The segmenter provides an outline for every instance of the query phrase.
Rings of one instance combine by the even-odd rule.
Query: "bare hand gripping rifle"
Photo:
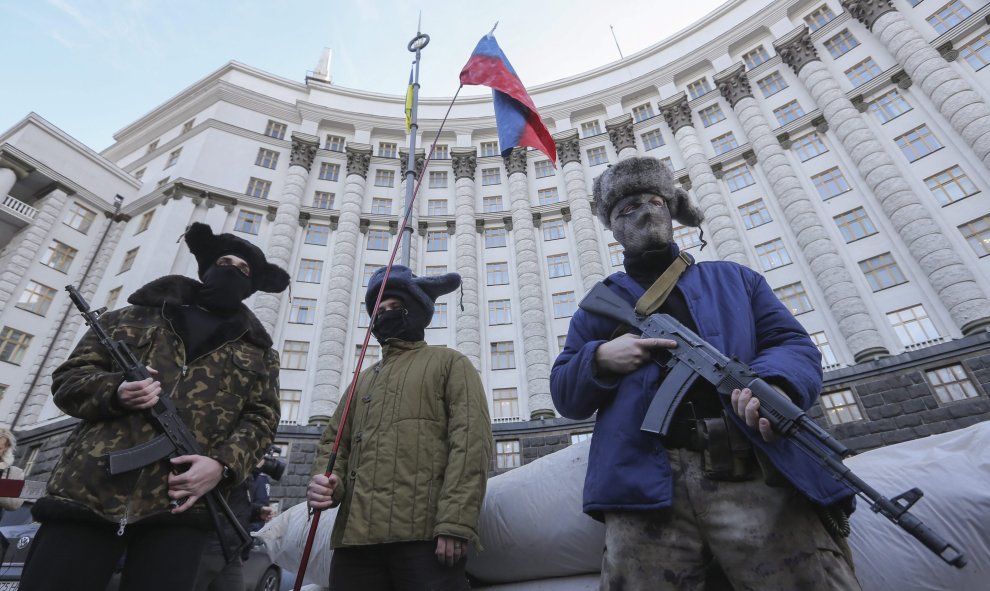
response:
[[[162,433],[147,443],[125,450],[109,453],[107,467],[111,475],[121,474],[167,458],[172,458],[184,455],[203,455],[196,438],[179,416],[174,401],[163,393],[156,404],[145,412]],[[98,322],[99,316],[106,312],[106,307],[94,311],[75,287],[69,284],[65,289],[69,292],[70,297],[101,344],[106,348],[114,363],[123,373],[126,381],[141,381],[151,376],[146,367],[134,354],[124,342],[112,339]],[[219,491],[215,487],[203,496],[221,544],[225,559],[228,562],[252,544],[250,536],[240,523]],[[221,513],[238,538],[232,549],[229,544],[220,523]],[[179,507],[184,500],[170,502],[171,507]]]
[[[853,453],[821,427],[801,409],[762,379],[746,364],[727,357],[671,316],[658,313],[643,317],[638,316],[631,305],[602,283],[598,283],[580,303],[580,307],[588,312],[623,323],[641,331],[643,337],[671,339],[677,342],[677,347],[668,350],[671,355],[665,366],[668,370],[646,413],[641,430],[666,437],[677,408],[697,378],[701,378],[714,385],[719,394],[729,396],[734,389],[749,388],[760,403],[760,416],[767,419],[776,433],[788,438],[820,465],[834,478],[847,486],[869,504],[871,510],[882,515],[914,537],[948,564],[961,568],[967,563],[966,557],[908,511],[924,494],[915,487],[889,500],[843,465],[842,459]]]

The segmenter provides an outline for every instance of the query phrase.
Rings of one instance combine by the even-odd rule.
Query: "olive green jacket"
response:
[[[167,276],[144,285],[127,300],[133,305],[105,314],[100,322],[112,339],[124,341],[142,362],[157,370],[164,393],[174,400],[181,418],[196,437],[204,456],[212,457],[232,469],[228,484],[242,481],[271,444],[279,421],[278,377],[279,361],[269,336],[255,316],[242,304],[245,332],[195,360],[185,360],[182,341],[172,329],[167,313],[169,305],[190,303],[201,284],[183,276]],[[108,475],[106,453],[126,449],[153,439],[159,432],[144,412],[126,410],[118,405],[116,391],[123,377],[90,329],[64,363],[53,374],[52,390],[56,405],[66,414],[82,419],[71,434],[47,485],[48,496],[35,507],[36,517],[57,516],[66,509],[83,509],[107,521],[131,523],[168,512],[167,481],[170,466],[165,459],[125,474]],[[190,513],[201,513],[205,501],[200,500]]]
[[[464,355],[453,349],[391,339],[383,348],[383,360],[361,372],[333,470],[342,483],[333,496],[340,504],[331,538],[333,548],[395,542],[431,540],[442,534],[478,542],[478,520],[492,457],[492,434],[487,401],[478,372]],[[319,444],[314,473],[324,473],[345,404],[341,401]]]

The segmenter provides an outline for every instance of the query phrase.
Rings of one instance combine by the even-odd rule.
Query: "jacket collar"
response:
[[[169,275],[154,280],[141,287],[128,297],[127,302],[133,305],[155,307],[160,309],[165,305],[189,305],[193,303],[195,295],[203,284],[191,278],[179,275]],[[234,315],[241,317],[248,328],[247,332],[243,338],[247,341],[265,349],[270,348],[273,343],[271,337],[254,314],[242,303]]]
[[[425,348],[428,344],[424,341],[416,341],[412,342],[394,338],[388,340],[382,348],[383,355],[382,356],[383,359],[390,355],[399,355],[405,352]]]

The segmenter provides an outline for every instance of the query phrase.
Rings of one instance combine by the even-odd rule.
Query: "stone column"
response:
[[[515,148],[504,159],[507,172],[512,216],[512,243],[515,250],[516,264],[516,277],[520,299],[520,314],[523,338],[524,377],[526,381],[531,419],[552,418],[555,414],[549,390],[550,358],[546,330],[549,320],[546,315],[543,282],[543,267],[538,255],[527,178],[527,151],[522,148]]]
[[[970,272],[929,214],[919,198],[908,185],[888,154],[877,140],[855,107],[830,74],[818,55],[805,26],[773,43],[783,61],[792,68],[813,97],[829,125],[869,186],[887,216],[963,334],[972,333],[990,324],[990,303]]]
[[[579,140],[577,130],[570,130],[553,135],[557,148],[557,156],[564,179],[565,188],[572,218],[571,225],[574,231],[578,265],[584,290],[588,291],[598,282],[603,280],[606,276],[605,268],[603,264],[597,229],[595,225],[595,216],[592,211],[590,199],[591,191],[587,185],[584,169],[581,164]]]
[[[481,321],[479,277],[479,260],[477,242],[477,234],[478,228],[475,221],[476,203],[475,181],[476,159],[476,148],[455,148],[451,150],[452,163],[455,180],[455,250],[456,270],[462,277],[462,297],[463,311],[456,312],[456,346],[459,351],[466,355],[477,370],[481,371]]]
[[[319,142],[317,137],[293,131],[289,167],[284,189],[279,200],[266,253],[267,260],[292,274],[293,255],[299,231],[299,217],[302,200]],[[265,329],[274,337],[276,326],[282,306],[284,292],[276,294],[260,292],[254,300],[254,310]]]
[[[705,216],[705,221],[710,233],[710,240],[713,244],[720,259],[751,266],[739,231],[734,224],[728,208],[728,203],[719,186],[714,173],[702,148],[692,121],[692,113],[685,93],[681,93],[658,104],[663,116],[673,133],[686,163],[686,167],[699,205]]]
[[[921,35],[888,0],[841,0],[841,4],[850,14],[873,32],[901,65],[908,77],[916,83],[944,117],[983,162],[985,166],[990,167],[990,110],[981,94],[974,90]]]
[[[774,195],[781,207],[803,255],[824,295],[830,310],[857,363],[889,354],[865,304],[866,294],[860,293],[815,209],[753,96],[744,65],[740,63],[730,70],[715,77],[715,81],[722,95],[734,110],[756,155],[770,183]]]
[[[621,116],[607,120],[605,125],[610,139],[616,151],[618,160],[620,161],[638,155],[633,128],[632,116],[627,113]]]
[[[47,248],[50,242],[48,237],[54,225],[58,220],[68,200],[68,194],[60,187],[52,191],[37,204],[37,213],[32,223],[16,233],[5,249],[4,263],[0,273],[0,310],[5,309],[29,267]]]
[[[309,424],[328,422],[341,396],[341,377],[343,373],[343,362],[352,320],[357,317],[358,311],[353,309],[352,299],[354,284],[360,285],[362,273],[357,267],[357,250],[361,239],[360,218],[371,157],[371,146],[351,143],[345,148],[347,156],[345,188],[340,204],[340,213],[331,260],[330,274],[326,296],[322,303],[323,315],[318,349],[317,366],[311,399]]]
[[[10,168],[0,165],[0,199],[4,199],[12,189],[17,180],[17,174]]]
[[[418,208],[414,206],[406,232],[410,241],[410,256],[409,267],[414,270],[417,268],[418,252],[420,241],[417,237],[415,231],[418,221]],[[399,150],[399,156],[401,175],[400,192],[402,196],[397,209],[400,224],[405,212],[404,208],[407,182],[407,170],[408,150]],[[425,149],[417,149],[415,156],[415,178],[419,178],[425,164]],[[420,200],[421,193],[415,195],[416,203]],[[397,256],[397,263],[402,264]],[[422,192],[422,186],[419,191]]]

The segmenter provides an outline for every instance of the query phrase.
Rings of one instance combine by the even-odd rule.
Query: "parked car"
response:
[[[40,524],[33,521],[30,513],[31,501],[25,501],[24,506],[15,511],[5,511],[0,522],[0,591],[17,591],[25,559]],[[249,558],[244,564],[245,591],[279,591],[282,586],[282,572],[280,567],[272,562],[260,541],[250,551]],[[116,591],[119,584],[119,574],[114,574],[106,591]]]

